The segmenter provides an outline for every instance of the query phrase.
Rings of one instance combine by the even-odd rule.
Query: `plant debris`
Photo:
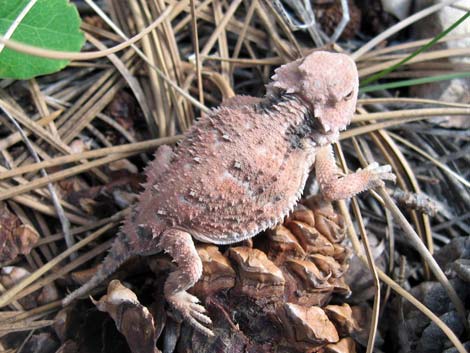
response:
[[[35,229],[29,225],[22,224],[19,218],[14,214],[9,211],[5,203],[0,203],[0,263],[7,262],[15,259],[19,254],[28,255],[35,244],[39,239],[39,235]]]

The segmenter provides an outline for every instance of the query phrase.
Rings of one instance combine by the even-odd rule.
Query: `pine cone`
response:
[[[122,307],[108,311],[131,347],[144,346],[152,348],[153,342],[157,341],[157,348],[165,352],[190,353],[237,353],[290,353],[301,352],[354,353],[356,345],[352,337],[364,324],[364,314],[361,308],[342,303],[350,291],[342,278],[348,267],[349,250],[342,244],[345,233],[345,226],[342,217],[334,212],[331,205],[320,204],[313,197],[302,204],[280,225],[250,240],[233,246],[223,247],[207,244],[198,244],[197,249],[203,263],[203,276],[190,291],[199,298],[207,309],[213,322],[212,327],[215,337],[207,337],[195,331],[185,322],[179,323],[179,318],[165,304],[163,293],[163,284],[175,265],[168,255],[159,254],[145,261],[127,264],[143,270],[147,263],[155,276],[145,275],[146,281],[134,273],[126,285],[141,301],[130,310],[121,311]],[[83,344],[90,345],[90,351],[103,350],[102,343],[120,337],[111,318],[93,310],[83,319],[83,309],[72,312],[61,312],[57,320],[56,329],[63,345],[75,343],[81,352]],[[94,323],[100,321],[110,329],[102,338],[102,342],[90,340],[95,329]],[[123,340],[119,346],[120,351],[129,351]],[[78,317],[83,324],[79,327],[72,326]],[[84,301],[81,305],[90,305]]]
[[[347,296],[350,292],[342,277],[348,267],[347,263],[349,250],[341,244],[345,231],[343,219],[328,205],[319,205],[314,198],[301,204],[283,224],[255,238],[255,242],[227,248],[225,252],[213,245],[198,245],[198,251],[203,261],[204,269],[202,279],[192,288],[192,293],[202,299],[213,321],[214,338],[206,337],[195,332],[181,334],[176,351],[184,352],[355,352],[355,344],[350,336],[352,332],[358,329],[352,308],[347,305],[328,305],[333,295]]]

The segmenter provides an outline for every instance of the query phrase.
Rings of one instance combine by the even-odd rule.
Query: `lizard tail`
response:
[[[118,236],[115,240],[108,254],[92,278],[82,286],[71,293],[62,300],[63,306],[66,306],[76,299],[83,296],[102,283],[124,263],[128,259],[132,256],[127,240],[122,236]]]

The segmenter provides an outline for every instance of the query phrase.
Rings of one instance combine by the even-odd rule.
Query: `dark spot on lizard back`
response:
[[[286,94],[284,95],[279,95],[266,97],[265,99],[258,103],[254,105],[255,112],[268,115],[271,113],[275,112],[274,107],[276,105],[290,98],[290,96]]]
[[[289,142],[292,149],[300,149],[304,148],[302,141],[304,139],[309,135],[318,130],[318,125],[317,119],[314,118],[310,112],[306,113],[302,119],[302,123],[298,125],[292,126],[288,129],[286,134],[286,138]]]
[[[146,240],[148,241],[153,239],[153,237],[152,230],[148,227],[141,225],[140,224],[137,228],[137,233],[138,237],[142,240]]]
[[[136,207],[132,207],[130,217],[130,221],[133,223],[135,223],[137,218],[137,212]]]

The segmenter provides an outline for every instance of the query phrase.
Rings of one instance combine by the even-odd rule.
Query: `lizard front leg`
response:
[[[202,263],[194,245],[192,238],[190,234],[180,229],[170,228],[161,234],[158,248],[169,254],[177,265],[177,269],[170,274],[164,285],[164,294],[169,304],[181,314],[185,320],[200,332],[206,335],[212,336],[213,332],[205,326],[212,323],[209,317],[205,314],[206,310],[202,305],[198,304],[198,298],[188,293],[187,289],[191,288],[198,280],[202,274]]]
[[[373,163],[364,169],[360,169],[354,173],[346,175],[342,175],[336,166],[331,145],[318,149],[316,156],[315,165],[316,178],[320,186],[322,194],[327,200],[337,200],[349,198],[360,192],[376,187],[384,185],[383,180],[388,180],[395,181],[396,177],[391,171],[390,165],[379,166],[377,163]]]

